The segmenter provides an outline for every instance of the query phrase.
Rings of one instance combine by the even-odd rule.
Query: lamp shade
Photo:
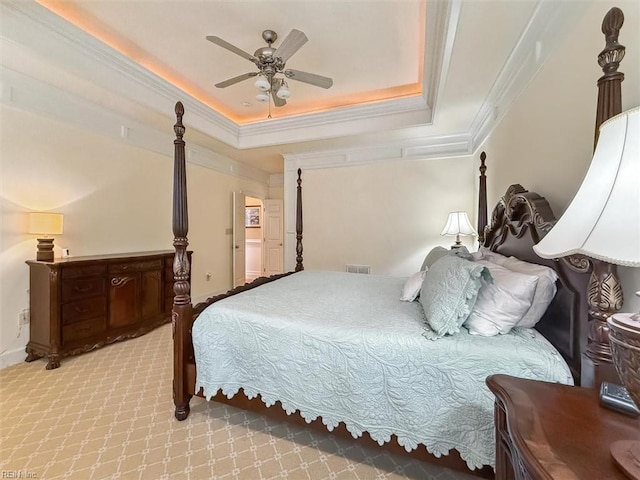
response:
[[[446,224],[441,233],[441,235],[477,235],[470,222],[466,212],[460,211],[449,213]]]
[[[50,235],[63,233],[63,215],[57,213],[31,212],[29,215],[29,233],[34,234],[41,234]]]
[[[577,193],[565,212],[543,239],[533,248],[541,258],[557,258],[575,254],[580,254],[617,265],[639,267],[640,263],[640,106],[613,117],[601,125],[599,138],[591,164]]]
[[[261,74],[257,75],[257,79],[254,84],[256,88],[257,88],[262,91],[266,91],[270,90],[271,86],[271,85],[268,79],[265,75]]]

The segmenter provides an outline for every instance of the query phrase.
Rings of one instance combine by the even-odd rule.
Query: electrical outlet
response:
[[[29,309],[23,309],[19,314],[19,325],[24,325],[29,324],[30,320],[30,316]]]

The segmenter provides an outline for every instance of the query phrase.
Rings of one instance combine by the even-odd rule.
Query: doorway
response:
[[[264,207],[262,200],[254,197],[246,196],[245,199],[245,281],[250,282],[263,275],[263,249]]]

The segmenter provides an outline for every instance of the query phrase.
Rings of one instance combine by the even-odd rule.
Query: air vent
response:
[[[369,265],[363,265],[347,264],[346,267],[346,272],[350,273],[365,274],[370,274],[371,272],[371,266]]]

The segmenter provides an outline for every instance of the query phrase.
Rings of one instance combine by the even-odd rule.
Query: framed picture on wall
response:
[[[260,211],[260,207],[245,207],[245,227],[261,227]]]

